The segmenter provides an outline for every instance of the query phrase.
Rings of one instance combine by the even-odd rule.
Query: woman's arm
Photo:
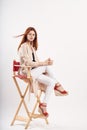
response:
[[[53,64],[53,62],[49,57],[47,60],[43,61],[39,61],[38,57],[37,56],[35,51],[35,54],[36,62],[33,62],[32,59],[32,51],[28,48],[26,44],[24,44],[20,47],[19,51],[19,55],[21,64],[28,65],[32,67],[36,67],[40,66],[51,65]]]

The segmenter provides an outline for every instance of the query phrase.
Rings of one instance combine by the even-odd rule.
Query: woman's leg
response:
[[[52,77],[52,73],[51,72],[50,70],[49,72],[51,75],[51,76],[49,75],[50,76],[43,74],[43,73],[47,72],[47,66],[40,66],[42,67],[38,67],[36,68],[31,70],[31,74],[36,80],[37,78],[37,82],[38,81],[41,83],[46,85],[47,87],[46,92],[44,97],[43,102],[47,103],[52,92],[56,83],[56,81],[50,77]]]
[[[45,84],[47,86],[45,94],[43,101],[44,103],[48,103],[50,97],[55,85],[55,81],[51,78],[43,74],[41,74],[37,79],[40,83]]]
[[[42,66],[35,68],[31,70],[31,74],[36,80],[39,76],[40,75],[46,72],[46,66]]]
[[[43,113],[44,116],[48,117],[49,113],[48,115],[47,108],[47,104],[52,93],[55,83],[53,79],[43,74],[41,74],[37,79],[40,83],[45,84],[47,86],[44,96],[42,103],[39,104],[39,109],[41,113]]]
[[[31,74],[34,78],[38,79],[39,76],[44,73],[47,73],[47,77],[54,81],[55,84],[54,85],[53,87],[54,87],[54,90],[57,93],[55,94],[57,96],[58,95],[59,96],[60,95],[60,96],[67,95],[69,93],[66,90],[65,91],[61,84],[56,80],[54,72],[52,70],[51,66],[41,66],[41,67],[37,67],[37,68],[35,68],[35,69],[31,70]],[[58,94],[57,94],[58,93]]]
[[[52,78],[54,81],[55,79],[56,84],[58,82],[55,76],[55,72],[53,70],[52,66],[46,66],[46,71],[48,76]]]
[[[47,86],[44,96],[42,103],[39,104],[39,110],[42,114],[43,112],[43,115],[47,117],[49,114],[48,115],[47,111],[46,107],[47,109],[47,104],[48,102],[54,87],[55,83],[55,81],[50,77],[43,74],[44,73],[46,72],[46,66],[42,66],[44,67],[39,67],[34,69],[31,71],[31,75],[39,81],[37,82],[39,82],[46,85]]]
[[[55,77],[55,75],[53,71],[52,70],[51,66],[46,66],[46,71],[49,77],[50,77],[55,80],[55,83],[54,88],[57,93],[58,90],[58,96],[60,92],[61,97],[63,95],[67,95],[69,93],[65,90],[64,89],[60,83],[59,83]],[[56,95],[57,95],[57,94],[56,93]]]

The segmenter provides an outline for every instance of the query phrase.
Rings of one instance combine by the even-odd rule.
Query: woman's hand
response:
[[[49,58],[43,62],[39,62],[38,61],[37,66],[43,66],[52,65],[53,64],[53,60],[52,60]]]
[[[43,62],[45,63],[43,64],[48,65],[52,65],[53,64],[53,60],[52,60],[49,58]]]

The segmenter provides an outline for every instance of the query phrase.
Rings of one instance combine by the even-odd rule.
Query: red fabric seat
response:
[[[15,75],[15,77],[17,77],[21,79],[26,79],[28,77],[24,75]]]

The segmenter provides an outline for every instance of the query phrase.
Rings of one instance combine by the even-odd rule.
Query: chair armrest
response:
[[[17,67],[22,67],[31,68],[31,66],[19,65],[13,65]]]

